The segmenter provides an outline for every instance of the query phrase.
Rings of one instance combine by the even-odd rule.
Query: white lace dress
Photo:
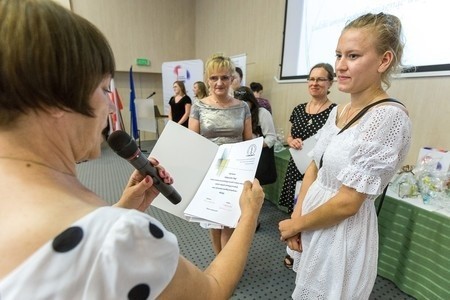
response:
[[[319,133],[317,144],[313,151],[313,159],[318,166],[323,153],[323,167],[319,170],[317,179],[310,187],[303,202],[302,214],[308,213],[327,201],[336,194],[342,184],[368,195],[357,214],[336,225],[325,229],[303,232],[301,236],[303,253],[293,251],[294,264],[293,268],[297,272],[295,289],[292,295],[293,299],[368,299],[373,287],[377,275],[378,242],[377,219],[374,201],[381,193],[402,163],[409,149],[411,130],[411,124],[409,118],[401,108],[393,105],[383,105],[372,109],[365,114],[356,125],[337,135],[340,130],[335,124],[337,109],[333,109],[326,123]]]

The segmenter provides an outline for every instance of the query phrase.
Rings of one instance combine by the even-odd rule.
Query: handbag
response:
[[[277,179],[277,175],[275,162],[274,147],[263,147],[262,150],[257,169],[255,177],[259,180],[260,184],[263,185],[274,183]]]
[[[274,151],[273,147],[263,147],[257,169],[255,177],[259,180],[260,184],[263,185],[274,183],[277,179],[277,175],[275,161]]]

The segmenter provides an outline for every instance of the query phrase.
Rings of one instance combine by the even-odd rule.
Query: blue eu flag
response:
[[[130,82],[130,120],[131,134],[134,139],[139,139],[139,132],[137,124],[137,117],[135,103],[135,92],[133,76],[132,70],[132,66],[131,65],[129,74]]]

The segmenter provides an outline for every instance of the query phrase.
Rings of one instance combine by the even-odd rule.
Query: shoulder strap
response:
[[[339,134],[346,130],[347,129],[355,122],[359,119],[372,107],[379,104],[386,102],[393,102],[401,105],[404,106],[400,101],[390,98],[385,98],[387,99],[383,99],[370,104],[365,107],[353,118],[337,133]],[[320,160],[319,169],[322,167],[323,163],[323,154]]]
[[[376,105],[386,102],[394,102],[404,106],[400,101],[390,98],[385,98],[387,99],[383,99],[370,104],[365,107],[353,118],[340,130],[338,134],[342,133],[344,131],[349,128],[352,124],[362,117],[369,109]]]

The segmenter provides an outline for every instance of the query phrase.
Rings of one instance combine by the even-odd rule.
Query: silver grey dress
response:
[[[198,120],[200,124],[200,134],[218,145],[239,142],[243,141],[244,121],[251,116],[250,110],[247,104],[242,101],[237,105],[224,108],[216,108],[204,103],[200,100],[192,105],[190,117]]]

